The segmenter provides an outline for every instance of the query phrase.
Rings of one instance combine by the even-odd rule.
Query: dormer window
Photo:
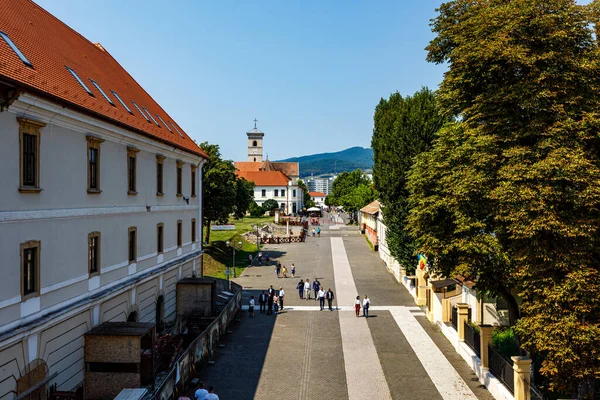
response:
[[[91,79],[90,80],[92,83],[96,88],[103,96],[109,103],[110,105],[115,106],[114,102],[111,100],[101,88],[97,82]]]
[[[169,131],[171,133],[173,133],[172,129],[168,126],[160,116],[161,115],[156,114],[157,117],[162,123]]]
[[[171,121],[171,124],[172,126],[177,132],[181,137],[185,139],[185,138],[181,132],[179,130],[175,124]]]
[[[142,106],[143,109],[152,120],[159,128],[161,126],[158,123],[146,108]]]
[[[67,69],[71,74],[84,89],[90,96],[95,97],[93,93],[85,84],[80,78],[74,70],[67,66],[65,66]]]
[[[111,90],[111,92],[115,97],[127,111],[129,113],[132,115],[134,114],[132,112],[126,104],[119,96],[115,91]]]
[[[140,114],[150,123],[150,121],[146,115],[138,105],[132,100],[131,99],[132,104],[136,107]]]
[[[20,50],[7,34],[1,31],[0,32],[0,37],[2,37],[7,44],[26,66],[33,68],[32,64]]]

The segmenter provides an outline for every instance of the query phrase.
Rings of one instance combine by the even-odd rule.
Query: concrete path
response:
[[[272,266],[250,267],[235,281],[245,286],[245,306],[250,295],[256,296],[271,285],[285,289],[285,310],[273,316],[257,313],[256,318],[248,318],[248,312],[241,312],[241,322],[225,340],[225,347],[219,351],[214,364],[200,371],[200,379],[208,385],[214,385],[221,399],[256,399],[301,400],[315,398],[342,399],[409,399],[424,400],[469,399],[492,400],[491,395],[479,383],[474,375],[435,326],[429,323],[403,286],[397,283],[382,264],[376,252],[372,252],[363,236],[351,227],[338,224],[335,230],[323,225],[321,238],[308,238],[306,243],[273,245],[263,250],[288,267],[294,262],[298,271],[296,278],[278,279]],[[320,310],[316,301],[301,299],[296,288],[298,281],[308,279],[312,282],[316,277],[325,289],[331,288],[335,293],[334,312]],[[355,318],[354,301],[357,295],[366,295],[371,299],[370,318]]]

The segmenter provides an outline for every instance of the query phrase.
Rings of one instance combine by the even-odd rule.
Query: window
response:
[[[160,116],[161,115],[156,114],[157,117],[162,123],[169,131],[169,132],[173,133],[172,129],[168,126]]]
[[[93,232],[88,235],[88,271],[90,275],[99,274],[100,270],[100,232]]]
[[[0,30],[0,35],[8,45],[15,53],[26,66],[33,68],[32,64],[14,43],[7,34],[1,31]]]
[[[177,247],[181,247],[182,245],[182,220],[178,220],[177,223]]]
[[[183,163],[181,161],[177,161],[176,179],[176,183],[177,197],[181,197],[182,195],[182,167]]]
[[[90,96],[95,97],[93,93],[87,86],[79,77],[74,70],[67,66],[65,66],[70,73]]]
[[[293,196],[291,196],[295,198],[296,196],[296,191],[294,188],[293,192]]]
[[[257,147],[257,142],[255,139],[252,143],[253,148],[254,147]]]
[[[280,206],[281,210],[285,210],[286,209],[285,204],[286,203],[281,203]]]
[[[181,132],[179,130],[175,124],[171,121],[170,120],[171,125],[177,132],[181,137],[185,139],[185,138]]]
[[[159,254],[163,253],[164,245],[164,224],[160,222],[157,226],[157,253]]]
[[[284,197],[285,197],[285,189],[282,189],[281,192],[281,196]]]
[[[292,203],[292,211],[294,214],[297,213],[297,205],[294,201],[294,203]]]
[[[115,97],[127,111],[129,113],[132,115],[133,115],[133,113],[130,109],[126,104],[119,96],[115,91],[111,90],[111,92]]]
[[[110,105],[115,106],[114,102],[113,102],[101,88],[97,82],[91,79],[90,80],[95,87],[100,92]]]
[[[39,278],[40,265],[39,267],[40,255],[40,241],[29,241],[21,244],[21,258],[22,272],[21,274],[22,300],[39,295],[39,288],[40,286]]]
[[[196,220],[195,218],[191,220],[191,240],[192,242],[196,242]]]
[[[279,193],[278,189],[275,189],[274,192],[274,197],[278,197]]]
[[[262,197],[266,197],[266,189],[262,189],[262,194],[261,192]]]
[[[196,197],[196,166],[192,165],[191,168],[191,197]]]
[[[135,263],[137,258],[137,236],[136,238],[137,228],[135,227],[130,227],[128,230],[128,259],[129,263]]]
[[[45,126],[45,124],[24,118],[17,118],[20,125],[19,131],[20,151],[20,183],[19,192],[40,192],[40,128]]]
[[[159,128],[161,126],[158,123],[146,108],[142,106],[142,108],[152,120]]]
[[[157,162],[156,166],[157,188],[156,195],[159,196],[163,196],[163,165],[165,157],[160,155],[156,155]]]
[[[104,140],[90,136],[86,136],[87,144],[88,168],[88,185],[87,190],[89,194],[101,193],[100,186],[100,145]]]
[[[134,148],[128,147],[127,150],[127,167],[128,189],[128,195],[137,195],[136,186],[136,156],[139,150]]]
[[[136,103],[132,100],[131,101],[132,103],[136,108],[141,115],[150,123],[150,121],[146,115]]]

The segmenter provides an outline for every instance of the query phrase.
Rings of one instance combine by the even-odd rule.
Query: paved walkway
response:
[[[272,266],[250,267],[236,281],[245,287],[245,305],[250,295],[256,296],[271,285],[285,289],[285,310],[278,315],[268,316],[257,312],[256,318],[249,318],[247,312],[242,312],[241,321],[225,339],[225,347],[220,349],[213,365],[203,369],[199,378],[208,385],[214,385],[221,399],[307,399],[315,397],[333,399],[471,399],[492,400],[491,395],[479,383],[474,375],[435,326],[429,323],[403,286],[397,283],[381,263],[377,253],[372,252],[362,236],[342,225],[336,225],[334,230],[323,225],[321,238],[308,238],[307,243],[270,246],[263,251],[276,255],[281,263],[290,266],[293,261],[298,269],[296,278],[278,279]],[[299,281],[308,278],[312,282],[316,277],[325,289],[330,288],[336,293],[335,312],[321,311],[316,301],[300,299],[296,287]],[[357,294],[371,298],[370,319],[355,318],[353,304]]]

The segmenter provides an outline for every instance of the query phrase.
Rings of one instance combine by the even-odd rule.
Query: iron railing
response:
[[[458,314],[457,307],[453,306],[452,309],[452,318],[451,316],[452,325],[457,332],[458,330]]]
[[[481,357],[480,350],[480,334],[478,330],[470,325],[467,321],[464,324],[464,336],[465,342],[475,353],[479,357]]]
[[[491,345],[488,345],[488,357],[489,369],[510,391],[510,392],[514,394],[514,371],[512,361],[509,361],[496,352]]]

